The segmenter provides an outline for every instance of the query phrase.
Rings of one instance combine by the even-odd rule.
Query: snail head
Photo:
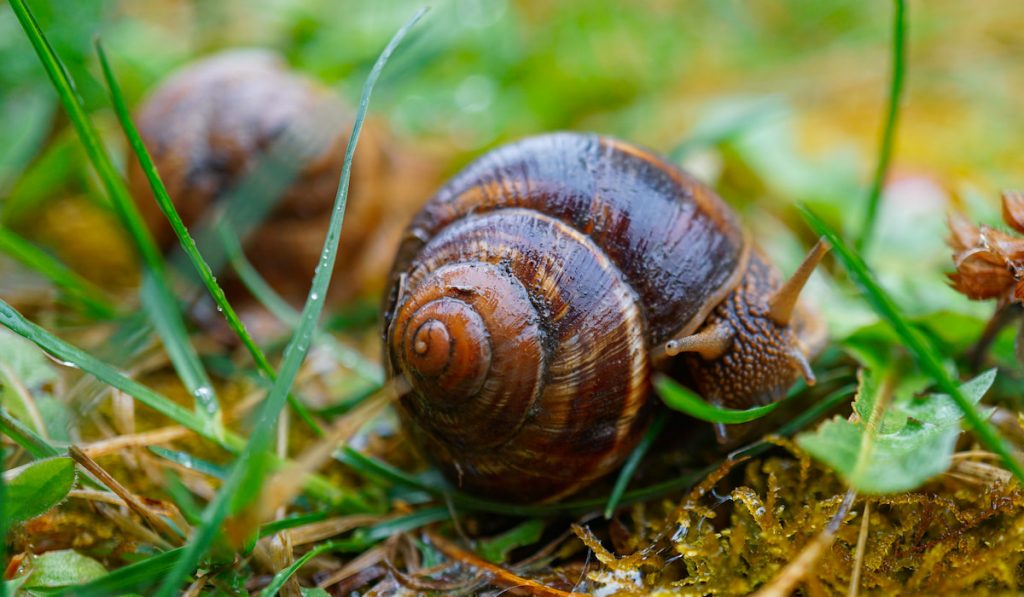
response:
[[[711,313],[701,328],[695,332],[668,341],[663,348],[668,357],[685,353],[685,362],[696,389],[708,402],[725,407],[742,409],[769,404],[782,398],[799,376],[811,386],[815,380],[808,360],[824,343],[824,329],[818,317],[798,302],[799,294],[815,268],[829,248],[821,239],[789,280],[780,284],[778,274],[757,251],[752,251],[746,271],[737,287]]]

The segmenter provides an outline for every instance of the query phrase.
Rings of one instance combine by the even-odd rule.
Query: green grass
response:
[[[894,140],[905,76],[906,64],[906,0],[894,0],[892,56],[892,66],[886,118],[880,141],[878,158],[872,184],[867,199],[861,233],[855,245],[857,251],[862,253],[869,244],[874,231],[881,196],[891,160]]]
[[[261,597],[271,597],[277,593],[287,580],[309,561],[320,554],[331,552],[351,553],[363,551],[387,537],[419,528],[428,524],[449,519],[450,513],[446,508],[428,508],[415,513],[380,523],[369,528],[356,531],[351,539],[326,542],[319,544],[304,554],[291,565],[276,574],[268,585],[260,593]]]
[[[27,267],[41,274],[68,295],[74,303],[91,316],[100,319],[109,319],[115,316],[116,308],[103,291],[70,269],[56,258],[0,224],[0,250]]]
[[[195,531],[183,553],[156,593],[160,597],[166,597],[178,590],[185,577],[192,573],[201,557],[210,547],[217,531],[233,505],[237,508],[245,504],[238,499],[254,499],[261,487],[264,475],[262,455],[269,447],[275,422],[310,346],[313,333],[322,311],[336,260],[338,243],[342,228],[353,159],[373,88],[388,59],[411,28],[427,10],[422,8],[397,32],[382,52],[366,80],[347,147],[340,180],[319,266],[316,270],[299,323],[287,348],[280,372],[260,410],[256,425],[244,450],[236,462],[229,477],[203,513],[202,523]]]
[[[801,205],[801,211],[805,219],[815,232],[825,237],[832,247],[835,255],[854,281],[860,286],[863,296],[879,316],[891,326],[903,345],[910,351],[923,371],[933,379],[941,391],[949,395],[963,413],[966,420],[984,446],[998,455],[1007,468],[1020,482],[1024,483],[1024,469],[1013,453],[1012,449],[962,392],[957,381],[949,373],[941,355],[910,324],[893,301],[881,287],[870,270],[860,257],[850,248],[837,233],[815,214]]]
[[[656,440],[660,434],[668,417],[668,412],[662,409],[657,414],[641,440],[623,465],[617,477],[616,482],[610,494],[603,514],[606,519],[610,519],[616,510],[623,495],[637,468],[651,446]]]
[[[763,406],[755,407],[748,409],[732,409],[716,406],[707,402],[691,390],[681,385],[666,375],[659,374],[654,377],[654,385],[657,392],[667,406],[675,410],[701,420],[714,423],[737,424],[749,422],[768,415],[782,404],[782,400]],[[802,383],[795,386],[789,393],[790,397],[804,387]]]
[[[95,45],[105,79],[117,117],[135,155],[149,183],[160,209],[170,224],[182,247],[230,328],[242,342],[263,375],[272,380],[276,378],[276,374],[263,352],[247,330],[217,282],[213,272],[206,262],[177,212],[159,175],[153,160],[132,120],[119,86],[101,42],[97,38]],[[288,400],[292,408],[317,435],[323,436],[323,432],[302,403],[289,393]]]
[[[245,256],[237,237],[225,226],[221,226],[221,238],[227,259],[233,269],[246,288],[268,312],[294,330],[299,324],[300,314],[269,285]],[[384,380],[383,369],[379,364],[369,361],[357,351],[346,346],[337,340],[318,325],[313,336],[315,342],[324,346],[338,362],[364,379],[374,384],[372,391],[379,389]]]
[[[29,340],[64,363],[69,363],[112,387],[119,389],[162,415],[208,439],[212,440],[229,450],[239,450],[245,442],[241,438],[224,429],[220,423],[201,416],[197,413],[181,406],[138,382],[123,375],[113,367],[101,361],[85,351],[62,340],[26,319],[6,302],[0,300],[0,323],[15,333]]]
[[[12,439],[15,443],[35,458],[45,458],[59,455],[60,451],[26,425],[9,414],[6,409],[0,407],[0,432]]]
[[[0,299],[0,325],[29,340],[61,362],[71,364],[106,384],[120,390],[166,417],[232,453],[239,453],[246,445],[245,439],[224,427],[220,422],[206,419],[140,383],[121,374],[117,369],[86,352],[62,340],[26,319],[8,304]],[[341,506],[347,504],[357,509],[366,508],[359,500],[353,501],[353,496],[331,484],[321,477],[313,475],[308,479],[306,488],[314,498]],[[11,437],[25,437],[26,426],[15,427],[16,420],[1,419],[5,433],[11,428]]]
[[[103,576],[82,585],[70,587],[61,590],[56,594],[78,597],[103,597],[127,594],[153,585],[155,581],[168,571],[185,548],[176,548],[119,568]]]
[[[197,411],[202,417],[213,420],[219,418],[219,406],[214,388],[189,340],[182,313],[166,279],[163,258],[142,219],[123,180],[117,172],[99,137],[98,133],[86,112],[69,74],[23,0],[8,0],[42,64],[80,140],[108,195],[114,210],[133,242],[143,262],[142,302],[164,344],[169,357],[184,384],[194,396]]]
[[[514,504],[481,498],[455,490],[445,485],[425,481],[378,459],[368,456],[345,446],[336,458],[367,479],[378,479],[397,486],[422,491],[461,510],[473,512],[484,512],[508,516],[539,517],[569,514],[580,514],[606,510],[608,497],[601,497],[563,501],[557,503],[537,505]],[[662,498],[676,492],[687,489],[718,467],[722,463],[715,463],[708,466],[653,485],[626,491],[622,495],[618,505],[632,504]],[[844,385],[830,393],[776,429],[775,434],[787,437],[803,429],[850,398],[855,388],[851,385]],[[729,457],[740,455],[748,456],[761,453],[773,445],[763,441],[758,441],[737,451]]]

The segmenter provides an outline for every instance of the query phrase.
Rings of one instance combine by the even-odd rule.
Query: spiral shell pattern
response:
[[[405,375],[413,389],[400,400],[400,413],[412,435],[452,481],[469,491],[512,501],[548,501],[573,492],[619,466],[639,439],[650,419],[650,347],[683,329],[696,327],[735,284],[745,240],[730,212],[712,192],[646,151],[621,142],[596,136],[563,133],[532,138],[489,153],[458,175],[431,200],[412,223],[393,270],[393,290],[384,313],[387,359],[392,375]]]

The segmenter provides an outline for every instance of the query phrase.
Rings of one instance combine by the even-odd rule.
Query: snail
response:
[[[255,181],[257,192],[244,195],[240,211],[258,211],[261,192],[272,202],[264,220],[249,233],[243,248],[255,267],[279,293],[296,304],[303,300],[318,261],[334,201],[352,117],[346,105],[327,88],[290,69],[278,55],[265,49],[228,50],[187,65],[159,84],[137,110],[137,125],[180,216],[190,230],[235,190]],[[353,168],[346,218],[346,233],[341,237],[336,270],[341,283],[332,285],[331,299],[338,302],[360,294],[379,294],[384,288],[389,260],[400,239],[404,220],[420,206],[418,200],[437,180],[436,167],[430,158],[397,150],[378,124],[370,121],[364,129]],[[159,244],[166,250],[177,242],[152,196],[149,185],[136,160],[130,158],[129,183],[144,218]],[[271,173],[293,159],[294,179]],[[228,280],[227,291],[234,298],[239,294],[239,285]]]
[[[395,260],[383,317],[384,356],[391,376],[405,378],[410,389],[398,401],[399,416],[412,437],[450,480],[472,493],[520,502],[552,501],[571,494],[618,467],[640,439],[655,407],[651,386],[652,371],[685,371],[686,381],[710,403],[743,409],[779,400],[800,375],[814,382],[808,359],[824,339],[819,317],[796,301],[800,291],[827,248],[820,242],[788,281],[782,284],[778,272],[746,235],[732,211],[710,189],[652,153],[622,141],[590,134],[559,133],[528,138],[492,151],[465,168],[437,192],[412,220]]]

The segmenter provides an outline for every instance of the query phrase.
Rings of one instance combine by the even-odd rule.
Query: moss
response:
[[[651,512],[651,504],[633,509],[633,537],[645,537],[629,555],[620,556],[607,551],[589,530],[578,530],[585,544],[596,552],[598,567],[587,575],[603,594],[626,595],[661,591],[697,595],[734,595],[750,593],[772,581],[823,530],[839,509],[847,488],[835,475],[816,465],[789,443],[782,443],[791,453],[758,459],[723,468],[677,504],[663,504],[660,513]],[[866,500],[871,502],[866,548],[860,567],[861,594],[1001,594],[1017,591],[1024,580],[1024,495],[1018,486],[993,479],[970,479],[944,476],[915,492],[885,497],[859,497],[835,534],[835,540],[804,578],[803,592],[814,594],[847,594],[854,568],[856,548]]]

